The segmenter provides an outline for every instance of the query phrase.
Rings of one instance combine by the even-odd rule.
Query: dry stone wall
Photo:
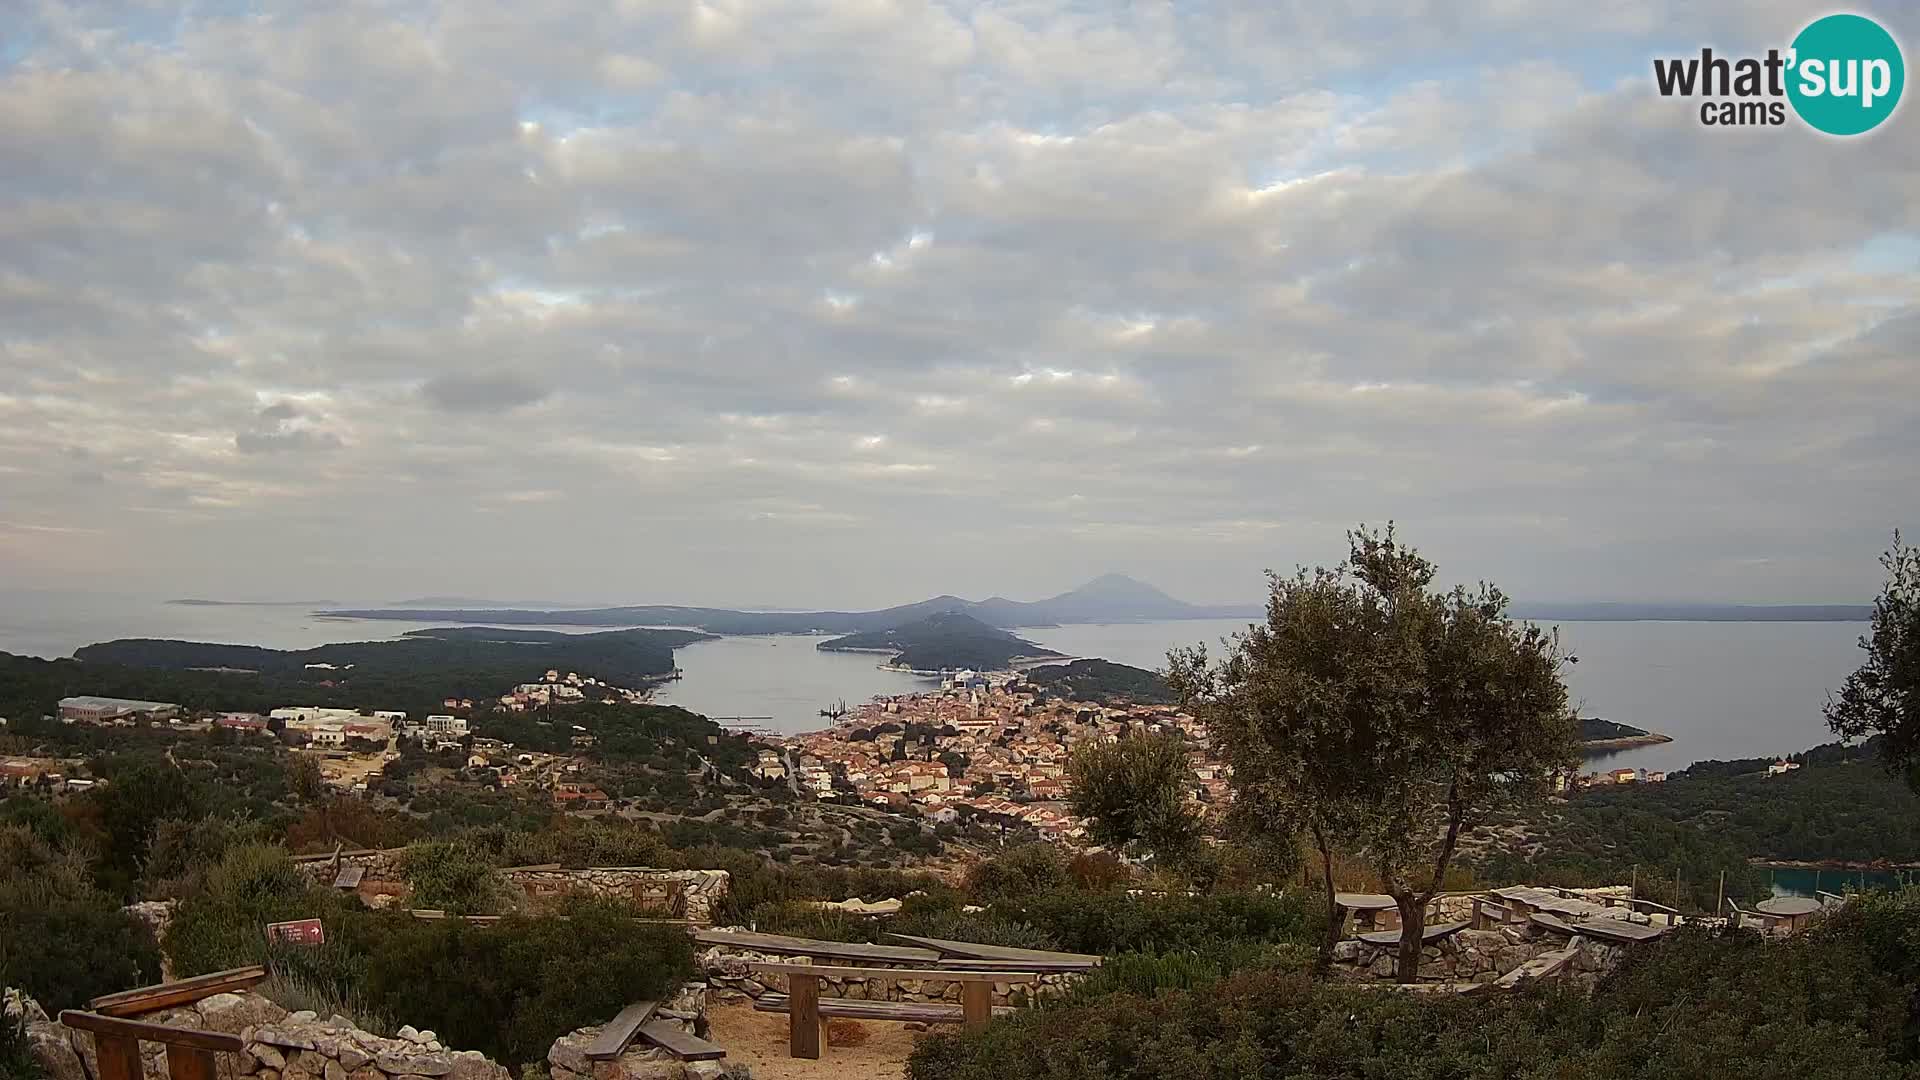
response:
[[[731,878],[725,870],[676,870],[640,867],[568,868],[546,865],[502,869],[497,873],[503,883],[531,899],[553,898],[573,893],[630,900],[667,918],[682,918],[701,924],[710,923],[717,905],[726,896]],[[363,871],[361,891],[377,890],[382,883],[401,882],[405,848],[342,852],[337,859],[332,855],[307,856],[296,861],[301,870],[317,883],[331,885],[340,866],[359,866]]]
[[[750,964],[763,962],[827,964],[817,958],[758,952],[733,946],[714,946],[696,954],[697,968],[706,974],[709,999],[720,1004],[751,1001],[769,992],[788,993],[786,976],[754,972]],[[879,1001],[957,1003],[961,1001],[962,983],[939,979],[825,978],[821,996]],[[1038,984],[994,983],[990,994],[995,1005],[1024,1005],[1033,996],[1060,994],[1083,976],[1076,973],[1045,974]],[[853,966],[872,968],[903,968],[925,970],[927,965],[869,963],[863,962]],[[1018,964],[1009,964],[1009,970],[1018,970]]]
[[[267,998],[253,994],[216,994],[188,1006],[141,1015],[142,1022],[235,1034],[246,1042],[242,1053],[217,1055],[219,1080],[513,1080],[508,1070],[476,1051],[457,1051],[444,1046],[433,1032],[402,1027],[397,1037],[387,1038],[363,1031],[339,1015],[323,1021],[311,1012],[289,1012]],[[98,1080],[97,1059],[91,1034],[58,1024],[27,999],[20,1008],[29,1017],[28,1032],[32,1052],[51,1080]],[[168,1080],[169,1073],[162,1044],[142,1042],[143,1080]]]
[[[1467,929],[1424,947],[1420,976],[1422,982],[1457,982],[1490,983],[1532,960],[1570,947],[1566,938],[1542,932],[1534,934],[1514,926],[1488,930]],[[1379,946],[1352,939],[1336,944],[1332,972],[1335,977],[1363,981],[1382,981],[1394,979],[1398,945]],[[1572,969],[1575,976],[1589,979],[1612,968],[1618,962],[1621,947],[1577,936],[1572,943],[1579,951]]]

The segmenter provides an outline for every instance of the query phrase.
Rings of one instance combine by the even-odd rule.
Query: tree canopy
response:
[[[1870,632],[1858,642],[1868,659],[1851,675],[1825,709],[1828,723],[1837,734],[1852,738],[1882,735],[1881,755],[1890,768],[1905,775],[1909,785],[1920,792],[1920,548],[1904,544],[1896,531],[1892,546],[1880,559],[1888,578],[1873,608]]]
[[[1126,737],[1112,744],[1091,744],[1075,752],[1069,763],[1072,812],[1089,820],[1089,831],[1095,842],[1121,849],[1137,844],[1147,849],[1161,865],[1186,866],[1199,849],[1203,822],[1188,796],[1194,782],[1185,744],[1178,736],[1140,736]]]
[[[1210,664],[1204,646],[1171,653],[1169,680],[1206,722],[1231,766],[1238,817],[1261,831],[1307,831],[1322,852],[1331,917],[1333,849],[1365,854],[1398,904],[1405,931],[1398,972],[1403,980],[1417,976],[1424,911],[1445,875],[1461,834],[1497,811],[1539,799],[1578,762],[1577,727],[1559,671],[1562,658],[1554,633],[1508,616],[1508,597],[1492,585],[1436,590],[1434,565],[1399,540],[1391,524],[1384,532],[1361,528],[1349,534],[1349,556],[1340,566],[1271,576],[1267,619],[1233,638],[1224,661]]]

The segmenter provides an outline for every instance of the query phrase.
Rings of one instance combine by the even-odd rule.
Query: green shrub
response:
[[[31,1054],[26,1032],[24,1016],[16,1018],[0,1015],[0,1080],[43,1080],[44,1072]]]
[[[1059,947],[1048,933],[1024,923],[1003,921],[984,913],[968,913],[956,909],[910,912],[903,907],[902,914],[888,922],[885,929],[897,933],[1003,947],[1051,950]]]
[[[97,889],[68,865],[53,864],[33,873],[0,874],[0,985],[21,988],[50,1011],[83,1006],[90,997],[155,982],[159,972],[159,953],[146,927],[121,909],[116,899]]]
[[[985,904],[1022,902],[1038,895],[1067,887],[1070,883],[1069,862],[1059,849],[1045,842],[1033,842],[1009,850],[974,867],[968,877],[968,889],[977,902]]]
[[[463,920],[419,920],[393,913],[363,914],[346,920],[353,945],[368,958],[360,990],[366,1007],[437,1032],[448,1045],[482,1051],[506,1064],[540,1061],[555,1038],[583,1025],[605,1022],[634,1000],[667,998],[693,971],[691,938],[680,928],[633,923],[631,906],[607,901],[581,901],[568,905],[565,918],[510,915],[491,926],[475,926]]]
[[[209,816],[194,820],[164,820],[155,825],[148,855],[142,867],[140,892],[150,898],[180,898],[195,894],[204,888],[206,871],[218,864],[229,849],[244,843],[262,843],[267,839],[265,827],[235,818]]]
[[[410,905],[415,908],[436,909],[465,914],[494,913],[505,902],[506,894],[496,873],[492,859],[483,848],[469,840],[416,843],[407,847],[400,872],[411,888]]]
[[[333,915],[344,910],[348,900],[305,879],[282,847],[257,843],[243,843],[230,848],[216,865],[206,871],[199,893],[182,902],[168,928],[164,946],[179,978],[245,965],[266,963],[270,956],[264,928],[268,923]]]
[[[874,920],[865,917],[851,916],[842,911],[822,908],[812,901],[792,900],[767,903],[753,910],[748,921],[749,926],[759,932],[811,938],[820,940],[850,942],[871,940],[874,933]]]
[[[1272,943],[1313,940],[1318,919],[1308,904],[1291,895],[1255,893],[1218,893],[1207,895],[1131,895],[1125,892],[1096,893],[1063,887],[1027,899],[1023,902],[994,904],[989,910],[996,922],[1027,924],[1059,943],[1059,949],[1105,955],[1131,951],[1150,953],[1212,948],[1226,942]]]

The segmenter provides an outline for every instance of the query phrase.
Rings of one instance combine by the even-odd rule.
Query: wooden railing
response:
[[[216,1053],[240,1053],[245,1043],[235,1035],[167,1026],[67,1009],[60,1014],[60,1022],[70,1028],[92,1033],[96,1052],[98,1080],[143,1080],[142,1060],[139,1048],[141,1040],[164,1044],[170,1080],[216,1080]]]

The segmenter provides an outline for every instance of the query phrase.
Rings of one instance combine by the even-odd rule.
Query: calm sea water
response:
[[[1566,674],[1583,715],[1596,715],[1673,736],[1673,743],[1629,750],[1599,760],[1618,766],[1673,770],[1701,758],[1757,757],[1795,752],[1829,739],[1820,706],[1860,660],[1854,643],[1865,626],[1857,623],[1703,623],[1589,622],[1561,624],[1563,640],[1579,660]],[[307,606],[217,607],[169,605],[156,598],[0,589],[0,651],[62,657],[83,644],[119,637],[149,636],[298,648],[333,642],[388,639],[428,623],[316,619]],[[875,655],[820,653],[816,637],[729,637],[685,647],[676,656],[684,678],[664,688],[659,698],[711,716],[773,717],[760,723],[788,733],[822,726],[821,708],[926,688],[931,681],[878,669]],[[1072,656],[1096,656],[1148,668],[1163,668],[1168,648],[1204,641],[1213,649],[1222,637],[1244,627],[1244,620],[1197,620],[1028,629],[1022,635]]]

